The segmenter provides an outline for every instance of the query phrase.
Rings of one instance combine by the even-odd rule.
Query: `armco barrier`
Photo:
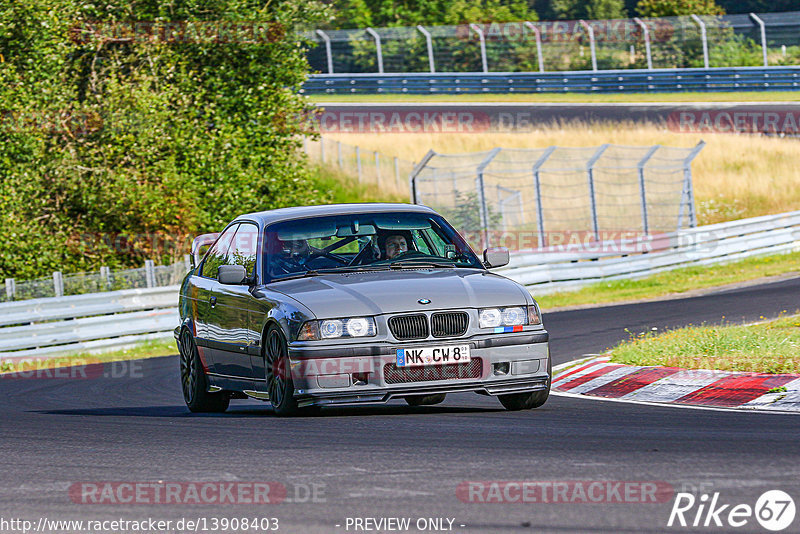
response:
[[[158,288],[127,290],[52,298],[33,299],[0,304],[0,360],[60,355],[83,351],[89,352],[121,348],[143,340],[169,337],[179,322],[177,310],[178,285]]]
[[[579,246],[549,247],[524,253],[513,254],[510,265],[496,271],[523,284],[536,295],[562,290],[576,289],[589,284],[605,280],[641,278],[660,272],[693,265],[702,265],[740,260],[748,257],[789,252],[800,250],[800,211],[758,217],[704,226],[660,235],[645,237],[626,243],[607,242],[584,248]],[[620,250],[641,252],[620,253]]]
[[[589,247],[568,245],[512,254],[510,265],[496,271],[526,285],[534,295],[565,289],[572,289],[603,280],[640,277],[675,268],[732,261],[748,257],[800,250],[800,211],[710,225],[666,234],[643,237],[631,242],[606,242]],[[169,337],[179,322],[177,310],[178,285],[159,288],[139,289],[12,302],[0,304],[0,360],[54,356],[81,351],[91,352],[123,347],[142,340]],[[620,249],[644,251],[621,254]]]
[[[474,73],[414,73],[392,74],[312,74],[303,85],[302,92],[309,94],[397,94],[527,93],[576,92],[582,93],[605,92],[624,93],[628,92],[725,91],[800,90],[800,67],[736,67],[730,68],[654,69],[631,69],[596,71]]]

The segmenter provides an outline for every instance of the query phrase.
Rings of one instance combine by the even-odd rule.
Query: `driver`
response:
[[[383,240],[383,246],[381,247],[383,259],[392,259],[408,251],[409,247],[408,238],[404,235],[400,233],[389,233]]]
[[[276,259],[275,266],[284,273],[292,273],[301,271],[303,263],[310,253],[310,248],[307,242],[301,239],[280,241],[280,253]]]

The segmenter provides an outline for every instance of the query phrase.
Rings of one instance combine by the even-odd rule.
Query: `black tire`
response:
[[[444,401],[447,395],[443,393],[442,394],[420,395],[406,396],[405,399],[407,403],[411,406],[433,405],[438,404]]]
[[[498,396],[500,402],[508,411],[514,411],[537,408],[545,404],[549,396],[552,377],[552,363],[548,354],[548,377],[546,389],[529,393],[522,393],[503,395]]]
[[[202,365],[194,339],[188,330],[183,330],[179,344],[180,358],[180,370],[182,387],[184,399],[189,410],[194,413],[219,413],[227,411],[230,401],[228,392],[208,393],[209,383],[208,378]]]
[[[281,330],[277,326],[273,325],[268,328],[265,338],[264,349],[266,383],[270,402],[276,415],[283,416],[295,415],[298,411],[297,403],[294,397],[294,388],[289,364],[287,344]]]

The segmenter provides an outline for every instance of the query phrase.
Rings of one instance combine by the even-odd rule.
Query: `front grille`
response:
[[[390,330],[395,338],[399,340],[424,339],[428,337],[428,324],[426,315],[419,314],[417,315],[404,315],[391,317],[388,322]]]
[[[398,367],[393,363],[387,363],[384,367],[384,379],[387,384],[392,384],[457,379],[474,379],[481,378],[482,374],[482,358],[472,358],[469,362],[458,364],[435,365],[408,367]]]
[[[468,315],[463,312],[445,312],[443,313],[434,313],[431,317],[431,329],[433,337],[438,337],[461,336],[466,332],[469,320]]]

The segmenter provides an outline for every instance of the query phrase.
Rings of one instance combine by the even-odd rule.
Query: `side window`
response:
[[[445,253],[448,248],[446,241],[442,239],[440,235],[432,228],[423,230],[426,241],[430,242],[431,246],[433,250],[432,254],[442,257],[448,257]]]
[[[412,230],[412,236],[416,245],[417,250],[426,254],[433,255],[437,255],[436,251],[431,251],[431,249],[428,245],[427,241],[424,239],[420,230]]]
[[[230,265],[241,265],[245,267],[247,272],[247,277],[252,277],[255,269],[258,239],[258,228],[254,224],[242,223],[235,235],[226,257],[225,264]]]
[[[202,265],[201,276],[208,278],[216,279],[219,266],[225,263],[227,253],[236,232],[240,225],[237,224],[230,227],[220,235],[217,241],[208,252]]]

